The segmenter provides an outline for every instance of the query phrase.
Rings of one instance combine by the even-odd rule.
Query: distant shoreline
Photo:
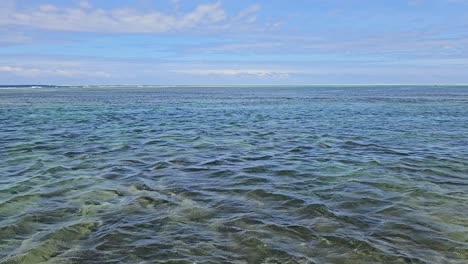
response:
[[[388,87],[468,87],[468,84],[318,84],[296,85],[269,85],[265,84],[259,85],[250,85],[246,84],[240,85],[225,85],[221,84],[217,85],[134,85],[130,84],[120,85],[39,85],[35,84],[29,85],[23,85],[0,85],[0,89],[26,89],[55,88],[127,88],[131,87],[138,88],[263,88],[290,88],[288,87],[296,88],[305,88],[309,87],[313,88],[322,87]]]

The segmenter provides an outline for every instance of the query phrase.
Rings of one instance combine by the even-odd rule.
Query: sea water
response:
[[[14,87],[0,90],[0,263],[394,263],[468,263],[468,87],[436,86],[191,87],[120,87]]]

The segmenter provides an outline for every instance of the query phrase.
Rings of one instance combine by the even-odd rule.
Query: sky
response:
[[[86,0],[0,0],[0,85],[19,84],[92,85],[105,84],[166,85],[201,85],[288,84],[293,85],[318,84],[468,84],[468,0],[206,0]]]

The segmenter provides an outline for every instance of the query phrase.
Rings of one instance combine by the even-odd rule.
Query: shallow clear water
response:
[[[143,88],[129,87],[107,88],[84,88],[0,89],[0,263],[253,263],[468,263],[468,87],[330,87],[194,88]]]

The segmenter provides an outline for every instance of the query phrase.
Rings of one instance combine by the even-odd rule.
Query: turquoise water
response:
[[[326,87],[163,88],[113,87],[60,87],[0,89],[0,263],[346,263],[468,263],[468,87],[379,86],[351,87],[330,86]]]

